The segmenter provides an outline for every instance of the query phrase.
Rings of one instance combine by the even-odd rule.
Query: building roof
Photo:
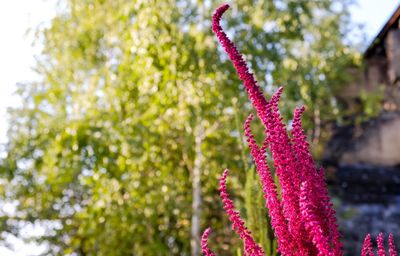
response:
[[[384,50],[384,42],[387,35],[390,29],[395,28],[399,28],[400,10],[400,5],[399,5],[383,27],[378,34],[374,39],[365,52],[364,55],[367,58],[373,54],[374,53]]]

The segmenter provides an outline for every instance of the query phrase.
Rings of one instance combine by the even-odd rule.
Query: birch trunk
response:
[[[201,150],[201,146],[204,138],[204,128],[200,124],[194,132],[195,138],[195,156],[192,175],[192,187],[193,191],[192,208],[191,234],[191,242],[192,256],[199,256],[201,252],[200,247],[200,241],[201,237],[200,230],[201,208],[201,200],[202,202],[201,193],[201,172],[203,160],[203,155]]]

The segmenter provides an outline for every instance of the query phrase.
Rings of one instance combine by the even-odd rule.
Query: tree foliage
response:
[[[48,243],[49,255],[189,255],[192,189],[191,180],[195,158],[194,144],[200,130],[204,136],[201,145],[203,158],[201,179],[204,211],[201,218],[221,232],[215,234],[221,250],[234,247],[223,246],[232,239],[225,239],[228,233],[225,217],[220,215],[222,206],[216,198],[217,178],[225,166],[232,169],[237,177],[234,188],[244,191],[245,170],[249,160],[243,156],[241,124],[250,111],[239,88],[240,84],[233,74],[233,69],[219,49],[210,29],[212,11],[221,2],[169,0],[162,1],[92,0],[61,0],[58,13],[48,27],[38,28],[38,38],[43,44],[43,52],[38,56],[35,68],[40,76],[40,80],[20,85],[18,92],[23,104],[11,110],[6,156],[1,162],[1,194],[3,202],[12,202],[17,207],[12,215],[1,210],[3,235],[10,233],[18,235],[26,223],[35,223],[47,229],[44,235],[33,238]],[[348,0],[294,1],[260,1],[238,0],[233,5],[233,12],[226,23],[259,78],[262,86],[271,92],[276,84],[287,85],[284,113],[302,101],[311,109],[308,126],[314,129],[325,120],[334,120],[340,112],[335,101],[335,92],[343,81],[343,70],[357,59],[354,51],[342,41],[346,37]]]

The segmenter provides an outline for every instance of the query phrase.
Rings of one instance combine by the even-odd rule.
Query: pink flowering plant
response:
[[[278,250],[281,255],[307,255],[334,256],[343,254],[341,241],[334,209],[329,197],[323,168],[317,168],[310,152],[310,148],[301,124],[301,119],[304,107],[296,108],[293,117],[292,128],[289,135],[279,112],[278,105],[282,91],[281,87],[268,101],[264,96],[253,75],[249,70],[242,56],[234,44],[227,36],[220,25],[221,16],[230,6],[226,4],[218,8],[213,16],[212,29],[234,66],[256,111],[258,117],[264,126],[266,137],[262,146],[258,146],[251,131],[250,125],[254,117],[251,113],[244,124],[244,131],[257,171],[274,233],[278,243]],[[221,176],[219,189],[224,208],[232,224],[233,229],[244,243],[244,255],[265,255],[262,248],[253,238],[251,232],[246,226],[238,211],[234,210],[234,205],[228,194],[226,183],[229,171],[225,170]],[[207,256],[215,255],[208,246],[207,241],[212,229],[208,228],[204,231],[201,242],[203,254]],[[362,251],[362,256],[374,256],[370,235],[367,234]],[[275,172],[279,180],[279,193],[266,157],[268,148],[273,158]],[[386,256],[382,232],[377,238],[377,256]],[[389,235],[389,256],[397,255],[392,235]]]

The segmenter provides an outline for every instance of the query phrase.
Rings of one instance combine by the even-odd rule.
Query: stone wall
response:
[[[384,112],[376,118],[372,119],[367,122],[357,125],[350,125],[336,128],[334,132],[332,140],[329,142],[325,152],[325,161],[332,162],[336,164],[348,165],[361,164],[365,164],[385,166],[391,166],[400,165],[400,112]]]
[[[363,242],[366,234],[370,233],[375,238],[379,232],[389,233],[393,233],[397,241],[400,241],[400,169],[395,167],[384,167],[383,166],[359,165],[344,165],[336,167],[335,172],[330,174],[331,178],[331,193],[336,197],[335,204],[339,221],[339,227],[343,236],[343,241],[345,249],[345,255],[360,255]]]

